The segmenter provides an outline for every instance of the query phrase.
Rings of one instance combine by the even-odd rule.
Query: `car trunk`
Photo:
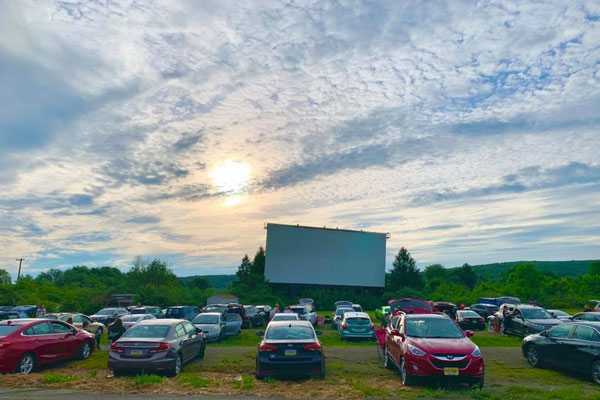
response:
[[[347,326],[346,331],[350,333],[367,333],[372,330],[370,324],[371,326],[371,321],[366,318],[347,318],[345,321]]]
[[[157,352],[150,352],[150,349],[154,348],[158,348],[161,342],[161,339],[154,339],[151,341],[145,341],[139,340],[125,341],[119,340],[121,341],[116,342],[118,347],[123,349],[124,351],[120,353],[121,358],[132,359],[144,359],[151,358]]]
[[[283,362],[292,362],[311,361],[316,351],[312,350],[306,350],[305,346],[317,343],[313,341],[300,341],[298,342],[266,342],[267,345],[274,346],[278,349],[268,352],[270,361]]]

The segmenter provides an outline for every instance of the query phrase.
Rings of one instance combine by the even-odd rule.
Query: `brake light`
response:
[[[374,324],[372,323],[370,323],[370,329],[373,330],[374,328]]]
[[[342,329],[347,329],[348,325],[347,327],[347,323],[344,322],[342,325]]]
[[[267,344],[263,344],[259,346],[259,351],[276,351],[277,349],[277,347],[272,345]]]
[[[124,352],[124,348],[119,346],[116,342],[114,343],[112,343],[109,350],[121,353]]]
[[[11,344],[8,342],[0,342],[0,349],[4,349],[8,347]]]
[[[311,351],[319,351],[323,348],[322,347],[320,343],[314,343],[312,344],[311,344],[304,346],[304,350]]]
[[[150,352],[155,352],[168,351],[170,347],[170,344],[168,343],[160,343],[159,346],[150,348],[149,351]]]
[[[468,320],[465,318],[459,318],[459,322],[465,322]]]

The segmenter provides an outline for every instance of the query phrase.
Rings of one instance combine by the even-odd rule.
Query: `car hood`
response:
[[[558,320],[554,319],[529,319],[528,322],[539,325],[553,326],[561,324],[562,322]]]
[[[455,339],[429,338],[418,338],[410,337],[408,343],[413,345],[428,353],[439,353],[446,354],[444,353],[457,354],[471,354],[475,348],[475,344],[467,338]]]
[[[211,331],[211,329],[215,326],[219,327],[219,325],[217,324],[193,324],[195,327],[204,331]]]

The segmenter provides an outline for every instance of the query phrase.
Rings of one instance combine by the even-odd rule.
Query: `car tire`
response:
[[[524,338],[530,335],[531,333],[529,329],[528,328],[524,328],[526,329],[523,329],[522,333],[522,337]]]
[[[123,375],[124,375],[124,374],[123,370],[117,369],[116,369],[111,372],[113,372],[113,376],[115,377],[119,377]]]
[[[36,364],[36,356],[32,353],[26,353],[18,362],[15,368],[15,373],[29,374],[35,370]]]
[[[413,386],[415,382],[415,378],[407,372],[405,363],[404,359],[402,359],[398,368],[399,376],[400,374],[401,381],[404,386]]]
[[[600,385],[600,359],[598,359],[593,362],[591,367],[592,377],[593,381],[598,385]]]
[[[93,351],[94,347],[90,341],[86,340],[82,346],[81,346],[78,357],[81,360],[85,360],[90,357]]]
[[[390,369],[392,369],[393,365],[393,362],[390,357],[387,350],[387,347],[385,347],[384,350],[384,358],[383,363],[385,368]]]
[[[176,377],[181,371],[183,367],[183,359],[181,355],[182,354],[177,354],[177,356],[174,362],[173,368],[167,372],[170,377]]]
[[[537,368],[541,368],[543,367],[543,363],[539,355],[537,348],[533,345],[529,345],[525,350],[526,359],[530,365]]]
[[[207,343],[206,340],[204,340],[201,347],[200,351],[198,353],[197,358],[202,359],[204,358],[205,354],[206,347]]]
[[[484,386],[484,378],[482,377],[480,378],[474,378],[472,382],[472,386],[476,389],[482,390]]]

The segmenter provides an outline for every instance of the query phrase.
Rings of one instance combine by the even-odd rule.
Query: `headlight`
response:
[[[475,346],[475,348],[471,354],[471,356],[476,357],[480,357],[481,355],[481,354],[480,350],[478,346]]]
[[[220,331],[219,330],[219,326],[213,326],[211,330],[214,332]]]
[[[409,344],[408,343],[408,348],[411,353],[416,356],[425,356],[426,354],[425,352],[418,348]]]

